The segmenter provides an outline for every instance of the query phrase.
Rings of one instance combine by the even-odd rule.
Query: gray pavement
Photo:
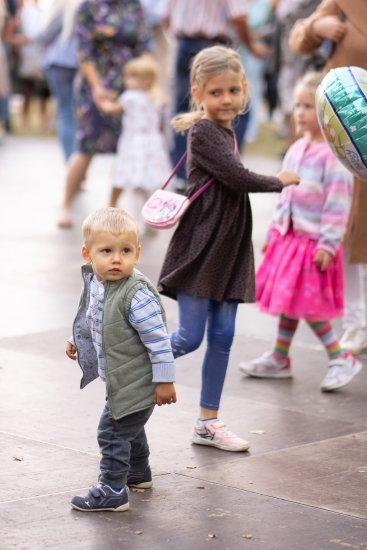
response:
[[[269,381],[249,379],[238,372],[239,360],[252,359],[270,348],[277,322],[250,305],[240,306],[235,337],[220,414],[230,429],[251,442],[250,452],[237,454],[190,445],[191,427],[196,416],[203,348],[177,361],[178,404],[157,409],[147,427],[155,487],[142,493],[131,492],[131,509],[123,514],[104,513],[84,514],[70,509],[70,498],[97,481],[99,457],[95,430],[103,406],[104,388],[98,380],[81,392],[79,367],[64,355],[65,340],[69,336],[81,285],[80,224],[89,212],[107,202],[112,156],[96,158],[91,168],[86,191],[79,194],[75,206],[75,230],[59,230],[54,223],[62,194],[64,170],[60,151],[54,139],[11,137],[0,148],[0,242],[2,253],[0,276],[1,313],[0,318],[0,550],[67,549],[109,550],[126,549],[156,549],[197,550],[206,549],[332,550],[367,547],[367,420],[366,416],[367,368],[345,388],[327,396],[318,389],[327,367],[326,355],[307,327],[302,323],[292,348],[295,379]],[[143,240],[140,269],[156,282],[171,232],[162,232]],[[254,215],[254,241],[257,258],[274,197],[270,195],[251,196]],[[259,157],[246,159],[247,166],[264,173],[276,173],[279,161]],[[175,302],[165,299],[170,329],[176,326],[177,311]]]

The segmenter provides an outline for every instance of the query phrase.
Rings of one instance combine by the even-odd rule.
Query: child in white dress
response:
[[[158,70],[154,61],[147,57],[139,57],[128,62],[124,67],[125,90],[116,101],[104,100],[101,104],[101,110],[109,114],[123,113],[122,124],[122,130],[117,149],[117,157],[112,176],[112,187],[109,205],[116,208],[122,190],[129,189],[133,191],[135,215],[139,223],[140,228],[144,231],[141,215],[142,207],[154,190],[160,187],[170,174],[170,164],[168,154],[165,149],[164,138],[160,128],[165,99],[157,86]]]

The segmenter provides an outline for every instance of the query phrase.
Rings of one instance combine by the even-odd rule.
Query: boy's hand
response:
[[[154,402],[159,406],[166,404],[174,403],[177,401],[175,388],[173,383],[156,383],[156,388],[154,396]]]
[[[266,242],[262,245],[261,249],[261,253],[264,254],[265,254],[266,251],[268,247],[268,244],[270,243]]]
[[[67,342],[66,349],[66,353],[69,358],[73,360],[76,360],[77,357],[76,352],[77,352],[76,347],[69,342]]]
[[[282,183],[284,188],[285,187],[295,184],[293,185],[298,185],[300,182],[300,177],[296,172],[288,170],[283,170],[276,176]]]
[[[321,38],[328,39],[332,41],[337,43],[341,41],[344,36],[346,31],[346,27],[345,23],[340,20],[337,16],[333,15],[329,15],[321,18],[313,22],[312,28],[315,34]]]
[[[315,256],[313,261],[316,265],[320,266],[321,271],[325,271],[327,267],[327,266],[332,258],[332,255],[328,252],[325,250],[320,249],[316,250]]]

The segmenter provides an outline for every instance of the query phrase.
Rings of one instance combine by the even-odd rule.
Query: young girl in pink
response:
[[[256,297],[261,310],[279,316],[278,334],[272,351],[249,363],[240,363],[240,370],[248,375],[263,378],[287,378],[292,376],[289,349],[300,319],[304,319],[323,343],[329,356],[329,368],[321,384],[322,391],[330,391],[346,386],[363,366],[351,355],[342,349],[330,322],[334,318],[343,316],[343,288],[342,241],[346,227],[351,198],[353,177],[335,157],[323,139],[317,120],[314,96],[322,77],[317,73],[306,74],[296,87],[294,115],[296,127],[304,136],[291,146],[284,160],[284,169],[292,169],[300,174],[301,181],[298,187],[293,186],[283,190],[277,201],[263,250],[265,255],[256,275]]]

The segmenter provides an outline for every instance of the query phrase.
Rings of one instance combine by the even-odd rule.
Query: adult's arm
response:
[[[319,20],[326,17],[333,17],[338,19],[341,17],[342,13],[334,0],[323,0],[312,15],[305,19],[299,19],[295,24],[290,34],[289,43],[290,49],[294,52],[300,54],[310,54],[319,47],[320,47],[325,37],[317,34],[315,26],[317,27]]]
[[[137,19],[136,42],[136,54],[140,55],[146,52],[150,52],[152,48],[152,40],[151,33],[147,25],[146,19],[144,11],[141,6],[137,8]]]
[[[5,22],[4,28],[2,34],[2,40],[5,44],[6,42],[10,43],[15,33],[16,27],[16,5],[15,0],[6,0],[5,3],[7,10],[7,16]]]
[[[62,30],[63,22],[63,15],[59,13],[59,15],[47,23],[47,25],[42,29],[37,38],[39,42],[42,46],[47,47],[59,36]]]
[[[85,2],[79,7],[76,18],[77,57],[80,67],[80,71],[83,75],[90,86],[92,91],[94,102],[98,108],[100,101],[109,97],[109,92],[102,84],[95,62],[95,54],[93,37],[94,19],[92,11],[92,2]]]
[[[278,178],[270,176],[265,176],[252,172],[244,167],[239,157],[233,153],[233,148],[229,145],[228,140],[221,129],[217,128],[215,124],[207,120],[203,119],[195,124],[190,131],[189,136],[189,146],[196,163],[202,170],[228,188],[238,193],[259,192],[279,192],[283,189],[283,185]]]

